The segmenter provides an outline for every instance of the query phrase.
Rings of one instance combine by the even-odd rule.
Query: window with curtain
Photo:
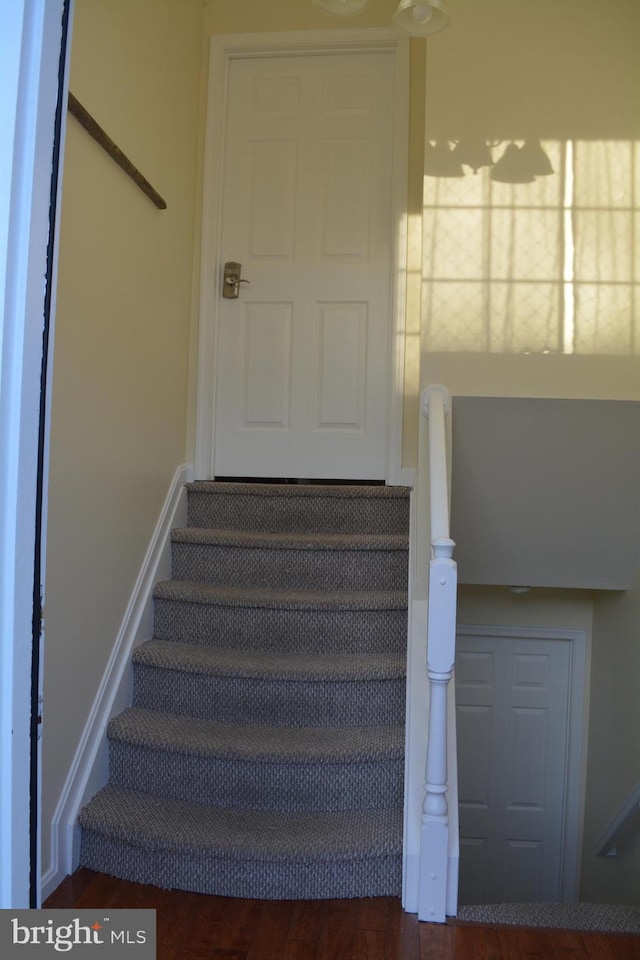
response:
[[[424,177],[424,310],[427,350],[450,352],[628,354],[640,353],[640,302],[638,288],[640,261],[637,236],[640,229],[638,147],[630,142],[546,141],[542,143],[555,172],[526,184],[508,184],[491,180],[488,166],[459,178]]]

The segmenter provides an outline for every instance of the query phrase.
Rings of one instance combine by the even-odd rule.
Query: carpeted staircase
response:
[[[315,899],[400,895],[403,789],[409,491],[381,486],[213,483],[188,485],[188,526],[172,535],[172,580],[156,585],[154,637],[134,650],[134,704],[109,723],[110,782],[81,812],[83,866],[126,879],[167,887],[237,897]]]

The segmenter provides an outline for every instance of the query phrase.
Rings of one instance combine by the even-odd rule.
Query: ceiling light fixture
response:
[[[425,37],[438,32],[448,25],[450,17],[444,0],[401,0],[393,17],[393,23],[410,35]],[[311,0],[314,5],[333,15],[340,16],[352,16],[361,13],[368,5],[368,0]]]
[[[528,166],[534,176],[546,176],[554,173],[553,167],[549,158],[543,149],[540,140],[534,140],[530,139],[525,141],[521,148],[521,154]]]
[[[444,0],[401,0],[393,18],[394,24],[414,36],[421,36],[425,37],[436,33],[444,29],[449,23],[450,17]]]
[[[332,14],[340,16],[352,16],[360,13],[368,6],[368,0],[312,0],[313,4]]]
[[[535,177],[522,153],[522,149],[513,142],[508,144],[502,156],[492,168],[490,172],[490,178],[495,181],[514,184],[534,182]]]
[[[478,169],[484,166],[492,166],[494,163],[491,153],[491,148],[490,144],[479,138],[470,137],[466,138],[462,138],[455,146],[452,153],[457,162],[471,167],[474,173],[477,173]]]
[[[533,182],[536,178],[553,174],[554,170],[550,160],[538,139],[528,139],[520,146],[513,142],[508,143],[502,156],[495,162],[492,157],[491,150],[500,145],[503,141],[484,141],[477,137],[470,136],[453,142],[453,148],[447,140],[426,143],[424,172],[427,176],[440,177],[457,177],[464,176],[463,165],[469,167],[476,173],[482,167],[490,167],[489,176],[492,181],[516,184]]]

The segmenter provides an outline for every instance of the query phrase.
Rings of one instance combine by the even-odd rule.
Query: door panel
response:
[[[242,347],[240,378],[243,401],[242,426],[246,428],[288,429],[290,420],[290,383],[292,328],[292,304],[269,304],[251,303],[245,307],[240,335]]]
[[[244,279],[238,299],[221,300],[217,352],[214,474],[218,476],[278,476],[384,480],[386,468],[393,245],[392,199],[393,53],[378,53],[236,59],[230,64],[222,216],[222,259],[242,262]]]
[[[556,900],[560,897],[565,802],[569,693],[570,642],[565,640],[535,640],[505,637],[459,636],[457,642],[456,679],[460,820],[460,903],[479,903]]]

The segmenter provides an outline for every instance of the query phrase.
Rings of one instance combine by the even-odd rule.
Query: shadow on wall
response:
[[[426,351],[430,353],[520,354],[628,358],[640,354],[639,248],[637,242],[640,198],[640,62],[636,53],[640,26],[640,4],[635,0],[604,3],[599,0],[482,0],[450,0],[451,26],[428,43],[426,74],[426,128],[424,221]],[[494,165],[481,167],[490,148]],[[433,162],[449,159],[445,170]]]
[[[425,158],[424,203],[425,347],[432,352],[611,355],[631,356],[640,354],[640,245],[636,242],[640,219],[640,152],[637,141],[553,141],[498,144],[478,140],[453,143],[442,140],[428,144]]]

